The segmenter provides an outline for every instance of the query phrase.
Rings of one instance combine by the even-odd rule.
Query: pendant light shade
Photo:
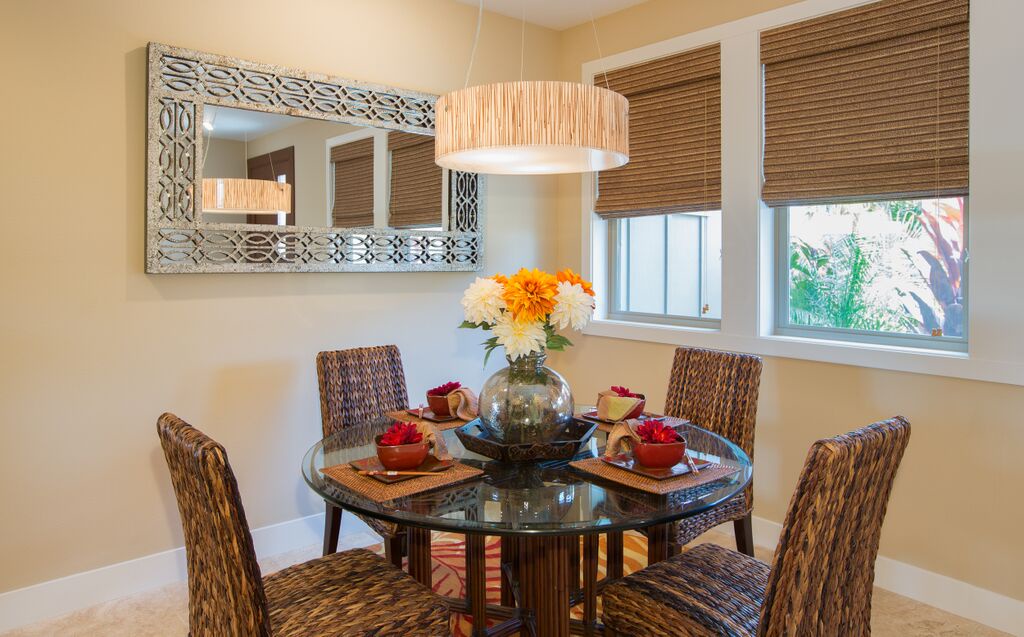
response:
[[[628,162],[628,100],[620,94],[592,85],[555,81],[519,81],[469,87],[446,94],[437,100],[435,126],[435,162],[442,167],[460,171],[493,174],[547,174],[598,171],[622,166]]]
[[[267,180],[232,178],[204,178],[203,182],[202,203],[203,212],[227,214],[289,214],[291,210],[291,184]]]

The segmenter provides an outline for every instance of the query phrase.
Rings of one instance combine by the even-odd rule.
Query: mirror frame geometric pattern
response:
[[[476,271],[482,269],[485,180],[481,174],[449,172],[449,215],[445,230],[405,230],[389,228],[327,228],[202,222],[201,168],[195,160],[204,156],[203,111],[206,105],[231,107],[424,134],[433,136],[435,95],[333,77],[150,42],[148,60],[148,88],[146,273]]]

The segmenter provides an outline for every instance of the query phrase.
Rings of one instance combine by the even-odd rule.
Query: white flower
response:
[[[594,309],[594,299],[584,291],[581,285],[563,281],[558,284],[558,291],[555,297],[555,307],[550,316],[550,322],[559,329],[570,327],[576,330],[580,330],[587,325],[592,316]]]
[[[504,347],[510,359],[515,360],[530,353],[543,351],[546,337],[542,322],[518,322],[513,320],[509,314],[503,314],[493,326],[492,331],[500,345]]]
[[[506,304],[502,297],[503,291],[503,286],[492,278],[477,278],[466,290],[461,301],[463,306],[466,320],[473,323],[486,323],[493,324],[497,322],[502,315]]]

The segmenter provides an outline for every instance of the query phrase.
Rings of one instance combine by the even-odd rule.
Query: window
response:
[[[780,334],[820,337],[947,349],[965,349],[966,265],[966,198],[946,198],[798,206],[776,209],[778,243],[776,250],[779,271],[776,330]]]
[[[630,99],[630,164],[599,174],[594,212],[608,223],[609,234],[608,267],[611,296],[609,318],[642,322],[670,323],[717,328],[720,316],[721,274],[721,158],[720,147],[721,129],[720,48],[717,44],[613,70],[595,79]]]
[[[721,221],[719,211],[703,213],[685,213],[617,219],[613,221],[610,236],[612,263],[612,303],[609,318],[647,322],[667,322],[709,327],[716,325],[721,316]]]
[[[965,287],[968,163],[968,0],[884,0],[761,33],[761,59],[764,70],[764,128],[762,200],[776,212],[776,334],[966,351],[967,296]]]

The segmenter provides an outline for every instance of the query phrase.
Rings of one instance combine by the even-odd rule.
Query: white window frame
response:
[[[716,328],[616,320],[609,312],[609,223],[593,213],[595,178],[584,173],[581,185],[581,270],[594,284],[598,296],[595,320],[583,331],[589,335],[756,353],[762,355],[1024,385],[1024,330],[1020,329],[1024,307],[1016,273],[1024,270],[1024,253],[1009,246],[1010,236],[1019,237],[1024,226],[1014,202],[1019,201],[1016,170],[1005,158],[1024,146],[1024,126],[1011,104],[1024,100],[1024,87],[1005,82],[1015,73],[1016,39],[1008,35],[1006,9],[972,2],[971,29],[970,139],[971,195],[970,244],[974,261],[963,279],[970,289],[970,318],[965,320],[967,352],[787,335],[775,333],[775,214],[760,201],[762,125],[762,71],[759,58],[759,32],[867,3],[863,0],[808,0],[582,64],[582,82],[592,83],[602,72],[717,43],[722,46],[722,302],[720,327]],[[993,259],[979,261],[979,248],[995,254]]]
[[[611,220],[608,224],[608,279],[607,288],[610,302],[606,317],[612,320],[652,324],[673,325],[708,329],[719,329],[721,319],[696,316],[675,315],[666,313],[654,313],[618,310],[620,297],[624,290],[618,285],[620,264],[617,253],[618,248],[620,220]],[[700,246],[701,254],[699,260],[701,267],[699,290],[700,302],[703,307],[707,302],[707,274],[705,264],[705,257],[707,249],[707,223],[705,215],[694,215],[700,219]],[[669,294],[668,285],[668,277],[666,272],[664,298],[667,307]],[[666,239],[665,254],[668,255],[668,234],[666,226]],[[669,214],[656,216],[662,217],[667,225]],[[667,271],[668,265],[667,259],[663,266]]]

